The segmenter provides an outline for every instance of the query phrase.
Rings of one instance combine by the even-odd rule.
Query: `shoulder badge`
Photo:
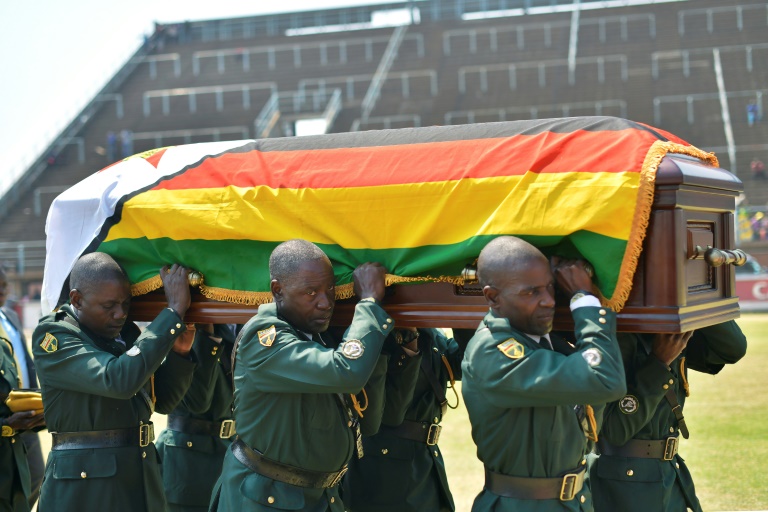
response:
[[[339,345],[339,349],[344,357],[351,359],[358,359],[363,355],[364,351],[364,347],[363,343],[359,340],[353,339],[345,341]]]
[[[582,356],[590,367],[594,367],[599,365],[602,361],[602,357],[600,351],[595,348],[591,348],[586,350],[582,353]]]
[[[639,405],[638,399],[635,396],[631,395],[627,395],[619,400],[619,408],[623,414],[633,414],[638,411]]]
[[[266,347],[271,347],[276,339],[276,328],[274,324],[268,328],[257,332],[258,337],[260,344]]]
[[[58,348],[58,341],[56,337],[49,333],[48,332],[40,343],[41,348],[47,353],[51,353],[55,352]]]
[[[521,359],[525,355],[524,346],[514,338],[510,338],[496,346],[506,357],[512,359]]]
[[[133,345],[125,354],[132,357],[135,356],[139,355],[141,353],[140,349],[137,345]]]

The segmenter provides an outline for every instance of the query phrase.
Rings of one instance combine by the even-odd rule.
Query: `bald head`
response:
[[[297,274],[297,273],[307,262],[326,261],[330,266],[330,261],[324,252],[316,245],[308,241],[301,239],[293,239],[282,243],[275,248],[270,256],[269,263],[270,278],[276,280],[284,282]]]
[[[532,261],[539,261],[548,262],[547,258],[535,247],[529,243],[519,238],[511,236],[501,236],[488,243],[481,252],[478,259],[478,276],[480,287],[493,286],[502,278],[507,278],[517,273],[525,270]]]
[[[108,281],[129,282],[127,275],[124,270],[110,255],[100,252],[94,252],[83,256],[75,263],[70,275],[70,289],[76,289],[83,293],[89,292],[100,286],[104,282]]]

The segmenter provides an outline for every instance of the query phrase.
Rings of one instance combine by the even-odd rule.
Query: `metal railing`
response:
[[[162,115],[170,115],[170,97],[188,96],[189,113],[197,112],[197,96],[211,94],[215,96],[216,110],[222,112],[224,103],[223,94],[227,92],[242,92],[242,106],[244,110],[250,109],[251,105],[250,91],[268,89],[274,94],[277,90],[277,84],[273,82],[258,82],[216,86],[206,86],[157,90],[148,91],[144,92],[142,100],[143,104],[143,113],[145,117],[151,116],[151,98],[161,98]]]
[[[685,17],[705,13],[707,22],[706,21],[707,31],[710,34],[714,32],[714,14],[719,13],[736,12],[736,28],[742,32],[744,25],[744,11],[759,10],[765,11],[762,17],[765,21],[768,27],[768,5],[764,4],[740,5],[735,5],[705,8],[683,10],[678,13],[678,31],[680,36],[684,36],[686,31],[685,28]]]
[[[45,239],[35,241],[5,242],[0,242],[0,263],[7,269],[13,268],[18,275],[22,275],[28,271],[42,271],[45,263],[46,247]]]
[[[373,125],[379,125],[384,129],[391,129],[393,124],[397,124],[401,127],[421,127],[421,115],[410,115],[404,114],[402,115],[379,116],[369,117],[365,122],[358,118],[353,123],[350,130],[352,132],[360,131],[362,125],[370,126]]]
[[[697,101],[716,100],[720,101],[721,97],[721,92],[714,92],[710,93],[703,93],[660,96],[653,97],[654,119],[654,125],[659,126],[662,122],[662,111],[661,106],[665,103],[680,103],[685,102],[687,111],[686,119],[689,125],[693,125],[695,121],[694,103]],[[768,93],[768,89],[758,89],[754,90],[725,92],[724,96],[727,98],[754,98],[758,106],[758,111],[762,113],[762,105],[763,95]]]
[[[524,115],[528,119],[538,119],[540,114],[548,112],[552,115],[559,115],[563,117],[569,117],[574,110],[587,110],[592,109],[595,116],[610,115],[616,115],[623,118],[627,117],[627,104],[625,100],[605,100],[556,104],[549,104],[519,107],[476,109],[449,112],[444,115],[444,124],[448,125],[465,123],[455,123],[456,119],[465,118],[467,123],[476,123],[478,118],[482,118],[484,122],[493,121],[505,121],[513,119],[520,119],[520,115]]]
[[[132,136],[133,140],[153,140],[155,147],[162,147],[166,138],[183,138],[184,144],[188,144],[192,142],[192,137],[210,137],[210,141],[217,142],[222,140],[222,136],[230,134],[239,136],[244,139],[249,139],[249,130],[247,126],[229,126],[225,127],[216,127],[196,129],[166,130],[160,131],[138,132],[134,132]]]
[[[361,106],[361,119],[366,120],[374,108],[379,97],[382,85],[397,54],[398,50],[408,28],[408,26],[400,26],[394,30],[386,49],[370,84]]]
[[[274,92],[254,121],[254,138],[269,138],[280,117],[290,116],[297,119],[302,118],[322,118],[326,123],[326,131],[330,130],[341,109],[341,90],[337,88],[331,90],[278,92]]]
[[[682,69],[685,77],[690,77],[691,61],[691,55],[698,55],[711,56],[716,49],[721,54],[725,53],[738,52],[743,51],[745,58],[745,65],[748,72],[752,72],[754,68],[753,61],[753,50],[768,50],[768,43],[758,43],[756,44],[730,45],[722,46],[672,50],[656,51],[651,54],[651,63],[652,75],[654,79],[658,79],[660,72],[659,60],[665,60],[680,59]]]

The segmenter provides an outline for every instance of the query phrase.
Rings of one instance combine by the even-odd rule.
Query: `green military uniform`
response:
[[[198,328],[192,349],[199,362],[190,386],[181,403],[170,413],[168,428],[161,433],[156,444],[162,463],[161,467],[165,491],[170,511],[175,512],[207,511],[213,489],[219,475],[224,456],[231,442],[233,432],[232,411],[233,390],[231,372],[231,357],[235,334],[229,325],[215,325],[213,336]],[[221,338],[220,342],[213,340],[211,336]]]
[[[696,497],[693,481],[683,459],[676,453],[678,437],[682,428],[666,395],[672,390],[675,399],[681,406],[680,415],[686,399],[687,368],[715,375],[727,364],[736,363],[746,352],[746,339],[734,321],[696,330],[681,355],[668,367],[652,354],[654,335],[623,333],[618,335],[627,377],[627,395],[607,408],[599,445],[602,455],[590,462],[590,478],[597,512],[626,511],[680,511],[689,508],[701,512],[701,507]],[[648,454],[648,441],[658,441],[660,453],[654,458],[639,457],[624,451],[638,444]]]
[[[419,329],[419,356],[408,357],[399,346],[390,362],[386,400],[379,434],[364,439],[365,457],[359,460],[353,458],[344,482],[344,500],[348,510],[355,512],[409,512],[455,510],[447,479],[442,455],[436,443],[441,428],[439,424],[445,411],[445,395],[447,383],[452,379],[460,379],[463,351],[453,339],[448,339],[437,329]],[[444,355],[451,368],[450,374],[443,361]],[[402,389],[411,389],[408,395],[402,395]],[[440,396],[436,395],[435,385],[440,389]]]
[[[356,434],[345,400],[346,394],[359,393],[381,361],[380,352],[385,336],[394,328],[394,324],[381,307],[372,300],[360,302],[342,343],[335,348],[325,346],[324,338],[310,342],[310,336],[295,329],[278,315],[275,303],[261,306],[257,315],[244,327],[237,350],[234,372],[235,384],[235,416],[239,440],[233,444],[233,450],[241,440],[249,450],[260,452],[271,465],[290,466],[294,470],[281,471],[282,479],[249,469],[230,449],[225,457],[222,472],[210,510],[233,511],[261,511],[290,510],[343,512],[344,508],[340,499],[336,477],[327,478],[325,486],[309,487],[288,483],[296,473],[332,474],[343,469],[355,452]],[[373,401],[365,413],[365,418],[377,416]]]
[[[517,484],[531,486],[534,479],[547,479],[559,490],[565,474],[584,475],[588,443],[577,406],[585,404],[602,404],[616,399],[625,393],[625,377],[615,336],[615,314],[609,310],[596,307],[580,307],[573,311],[576,338],[575,351],[569,355],[557,352],[539,344],[527,335],[511,327],[507,319],[498,317],[490,310],[469,344],[462,364],[463,374],[462,391],[469,415],[478,456],[486,468],[486,474],[501,475],[499,479],[509,481],[509,477],[520,477]],[[558,497],[546,499],[527,499],[505,496],[490,491],[487,476],[486,487],[475,500],[472,511],[530,511],[592,510],[591,496],[587,485],[566,501]]]
[[[42,318],[33,335],[33,349],[41,384],[46,422],[50,431],[71,438],[73,443],[57,449],[55,440],[47,462],[39,506],[41,512],[64,510],[93,511],[163,511],[167,509],[160,472],[158,455],[147,428],[139,426],[149,424],[155,397],[157,412],[168,413],[178,404],[189,386],[195,366],[194,358],[187,359],[170,351],[175,339],[186,327],[172,309],[164,309],[142,334],[134,324],[126,324],[121,335],[123,341],[100,338],[80,325],[71,306],[65,305],[56,312]],[[104,447],[103,435],[92,434],[99,448],[79,448],[87,445],[82,433],[107,430],[117,436],[117,429],[126,429],[137,444]]]
[[[25,447],[17,432],[3,423],[2,432],[0,439],[0,512],[25,512],[30,510],[28,500],[31,490],[31,483],[30,472],[27,460]],[[0,336],[0,422],[13,414],[4,402],[5,397],[14,389],[19,387],[19,376],[12,346],[10,340]],[[0,333],[4,332],[0,325]]]

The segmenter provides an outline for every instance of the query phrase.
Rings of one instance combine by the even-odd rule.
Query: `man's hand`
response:
[[[592,279],[585,269],[585,260],[566,260],[556,256],[552,256],[551,261],[552,270],[557,282],[558,287],[562,290],[567,297],[573,296],[577,291],[582,290],[590,291],[592,288]]]
[[[184,315],[191,304],[191,297],[188,279],[189,270],[186,268],[177,264],[173,264],[170,268],[166,265],[160,269],[160,275],[169,307],[173,309],[183,319]]]
[[[356,268],[354,272],[354,293],[360,298],[367,298],[371,297],[379,301],[383,300],[385,293],[385,279],[386,269],[379,263],[364,263]]]
[[[656,334],[653,341],[652,352],[654,356],[667,366],[669,366],[682,352],[686,348],[687,344],[693,333],[692,331],[676,334]]]
[[[196,331],[195,324],[186,324],[186,330],[177,337],[172,347],[173,351],[182,356],[188,356],[194,341]]]
[[[5,424],[11,427],[15,430],[28,430],[45,425],[44,413],[35,414],[35,411],[20,411],[13,414],[5,419]]]

